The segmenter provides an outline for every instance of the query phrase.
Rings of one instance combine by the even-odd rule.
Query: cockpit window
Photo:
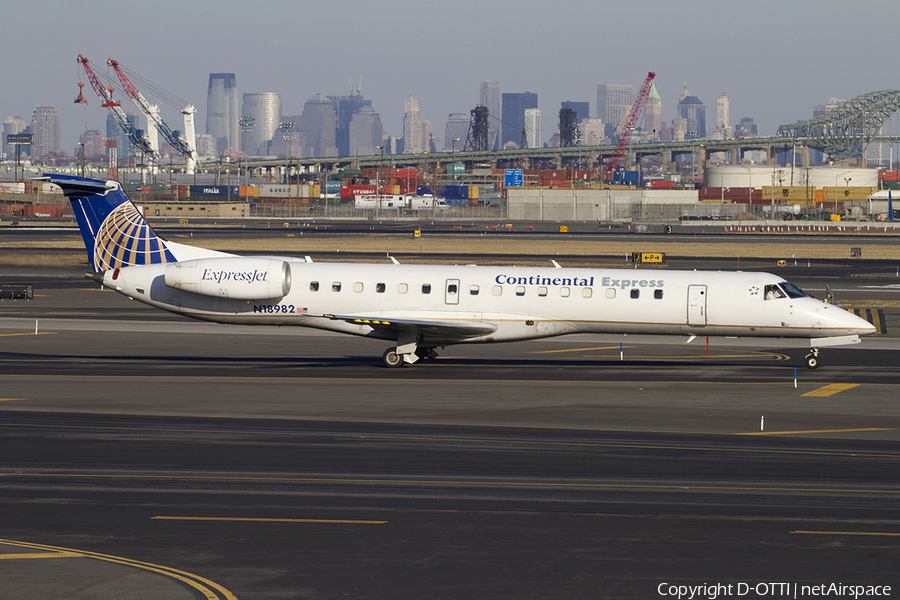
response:
[[[797,298],[806,297],[807,294],[789,282],[784,281],[779,284],[782,289],[787,293],[788,297],[793,298]]]
[[[774,300],[784,298],[787,296],[777,285],[773,284],[765,285],[765,300]]]

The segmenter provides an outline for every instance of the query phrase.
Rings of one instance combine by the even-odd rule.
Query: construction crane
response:
[[[187,105],[182,111],[185,123],[185,137],[180,136],[178,132],[172,130],[159,115],[159,105],[149,103],[123,71],[118,62],[110,57],[107,63],[116,73],[126,94],[131,98],[148,119],[148,129],[154,126],[157,131],[162,134],[168,143],[185,157],[186,165],[185,174],[193,174],[197,156],[194,146],[194,122],[193,117],[195,110],[193,105]],[[152,131],[150,138],[151,144],[158,153],[158,141],[156,135],[156,131]]]
[[[655,74],[654,72],[650,72],[642,85],[636,98],[623,119],[618,132],[619,137],[617,146],[615,151],[613,157],[604,170],[604,180],[608,182],[612,181],[616,170],[621,166],[623,156],[627,145],[638,120],[644,109]],[[602,163],[602,156],[597,158]]]
[[[82,65],[94,91],[103,101],[102,106],[108,109],[131,142],[143,152],[145,156],[151,160],[156,158],[155,153],[149,141],[140,129],[136,128],[134,124],[128,120],[119,103],[112,99],[113,86],[108,88],[103,85],[96,74],[90,66],[88,60],[79,54],[77,61]]]

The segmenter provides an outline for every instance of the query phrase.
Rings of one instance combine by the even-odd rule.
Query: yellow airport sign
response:
[[[632,261],[635,263],[661,263],[665,262],[665,253],[648,253],[636,252],[632,254]]]

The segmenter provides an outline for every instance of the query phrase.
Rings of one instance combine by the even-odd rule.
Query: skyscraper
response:
[[[660,134],[662,127],[662,112],[661,99],[655,87],[655,80],[651,85],[644,111],[642,128],[648,141],[658,141],[660,138]]]
[[[269,154],[268,144],[273,138],[281,122],[281,112],[280,93],[244,93],[241,114],[253,118],[253,130],[244,133],[242,141],[242,151],[249,156],[265,156]]]
[[[633,85],[613,84],[602,84],[598,86],[597,101],[597,117],[604,121],[606,136],[612,137],[618,129],[622,116],[632,103]]]
[[[513,142],[517,147],[521,146],[523,133],[525,129],[525,110],[538,108],[538,97],[536,93],[526,92],[524,93],[502,93],[502,113],[501,146],[505,147],[507,143]]]
[[[730,133],[730,120],[729,101],[724,91],[721,96],[717,100],[717,117],[716,128],[724,137],[728,137]]]
[[[336,140],[336,133],[337,117],[334,103],[326,96],[318,94],[307,100],[304,106],[300,121],[300,127],[305,138],[304,157],[330,157],[339,155]]]
[[[303,147],[306,146],[305,142],[305,138],[301,130],[301,115],[283,115],[270,143],[269,148],[269,154],[277,156],[280,158],[303,158]]]
[[[422,121],[419,115],[419,109],[418,104],[414,97],[410,95],[405,104],[404,121],[404,154],[419,154],[424,152],[425,148]]]
[[[500,83],[489,81],[483,81],[480,87],[480,105],[487,107],[489,112],[488,123],[488,133],[487,148],[491,151],[499,148],[500,132],[501,100]]]
[[[333,104],[335,108],[337,122],[336,137],[336,141],[338,156],[344,156],[353,155],[350,146],[350,125],[355,113],[365,106],[371,107],[371,100],[365,100],[357,88],[348,96],[328,96],[328,98]]]
[[[81,158],[83,152],[84,159],[99,159],[105,156],[105,137],[101,131],[97,130],[87,130],[79,137],[79,146],[75,148],[74,157]]]
[[[605,125],[602,119],[585,119],[581,124],[582,136],[584,145],[589,146],[600,145],[606,143],[605,130]]]
[[[525,110],[524,114],[526,138],[526,148],[542,148],[541,129],[541,113],[539,109],[535,108]]]
[[[576,112],[576,122],[580,123],[585,119],[590,118],[589,109],[589,102],[567,101],[561,102],[561,108],[570,108]]]
[[[31,148],[31,157],[44,157],[60,151],[60,121],[58,113],[54,106],[46,105],[38,105],[33,112],[31,125],[33,138]]]
[[[231,73],[211,73],[209,77],[207,102],[206,125],[206,133],[216,138],[217,155],[227,150],[237,150],[240,144],[238,95],[235,75]]]
[[[2,132],[2,152],[6,154],[7,157],[11,157],[15,155],[15,146],[7,144],[7,135],[12,135],[22,133],[27,126],[25,121],[21,118],[17,116],[8,116],[4,122]],[[22,148],[23,151],[27,146]]]
[[[360,107],[352,116],[349,126],[349,156],[363,156],[376,154],[376,148],[382,145],[383,128],[380,116],[369,104]]]
[[[678,115],[686,120],[684,139],[688,140],[695,139],[702,139],[706,137],[705,106],[700,99],[695,96],[687,95],[678,103]]]
[[[468,133],[469,123],[469,117],[464,113],[453,113],[449,115],[445,128],[443,138],[443,151],[460,150],[464,148]],[[454,138],[460,140],[453,145],[452,141]]]

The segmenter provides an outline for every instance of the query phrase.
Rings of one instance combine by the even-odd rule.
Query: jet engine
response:
[[[291,269],[289,263],[283,260],[266,258],[242,257],[223,257],[190,260],[167,264],[165,271],[165,284],[169,287],[205,296],[219,297],[243,300],[261,300],[281,298],[289,293],[291,286]]]

